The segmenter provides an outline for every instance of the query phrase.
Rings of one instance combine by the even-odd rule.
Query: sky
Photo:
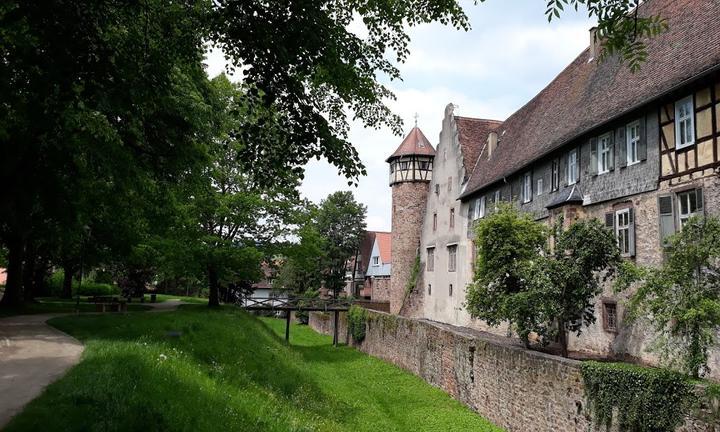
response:
[[[418,125],[433,145],[437,146],[445,106],[450,103],[456,104],[455,115],[503,120],[526,103],[541,90],[589,45],[589,30],[594,23],[582,12],[569,11],[550,24],[544,16],[546,0],[488,0],[477,5],[470,1],[460,0],[473,28],[467,32],[438,24],[430,24],[408,29],[411,38],[409,58],[399,66],[403,81],[382,80],[395,94],[398,100],[389,102],[390,109],[403,118],[405,135],[414,125],[417,112]],[[306,175],[300,190],[303,196],[317,203],[337,190],[352,190],[356,200],[368,206],[367,225],[368,230],[390,231],[391,190],[388,184],[388,167],[385,160],[401,143],[404,136],[396,136],[387,128],[375,130],[356,122],[351,124],[349,139],[357,149],[368,175],[359,179],[358,187],[349,187],[346,179],[337,173],[337,169],[324,161],[312,161],[306,167]],[[207,58],[207,71],[211,77],[225,70],[222,53],[210,52]]]

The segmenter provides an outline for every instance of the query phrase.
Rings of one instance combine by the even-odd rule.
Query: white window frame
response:
[[[559,189],[560,183],[560,163],[559,159],[554,159],[551,163],[551,191],[555,191]]]
[[[611,160],[612,154],[611,141],[611,137],[609,133],[606,133],[598,138],[598,145],[597,162],[598,164],[597,171],[599,175],[607,173],[610,171]]]
[[[483,196],[477,200],[475,201],[475,205],[473,219],[477,219],[482,218],[485,216],[486,206],[486,198],[487,197]]]
[[[537,183],[536,190],[537,188],[536,194],[537,196],[541,196],[543,194],[544,182],[542,177],[537,179]]]
[[[681,229],[690,217],[701,214],[702,210],[699,210],[697,206],[697,190],[695,189],[685,191],[676,193],[677,203],[678,223],[678,227]],[[691,196],[695,196],[695,211],[690,211],[690,202]],[[687,208],[686,212],[683,211],[683,200],[686,200]]]
[[[629,166],[636,164],[640,162],[638,154],[638,149],[640,142],[640,121],[635,121],[630,123],[626,127],[626,165]],[[632,132],[636,132],[635,136]]]
[[[630,237],[631,233],[630,210],[631,209],[628,208],[622,209],[615,212],[615,237],[622,256],[631,256]],[[622,240],[620,239],[622,234]]]
[[[568,160],[567,181],[568,185],[572,185],[577,183],[579,175],[578,174],[578,166],[577,153],[577,149],[572,149],[568,154]]]
[[[379,256],[373,256],[372,259],[372,265],[375,266],[379,266],[380,264],[379,260]]]
[[[494,193],[494,209],[496,210],[498,209],[498,205],[500,201],[501,197],[500,190],[496,190]]]
[[[528,172],[524,174],[523,179],[523,203],[527,203],[531,201],[532,193],[532,177],[530,172]]]
[[[693,101],[693,95],[688,96],[679,100],[675,104],[675,145],[676,149],[686,148],[695,144],[694,106]],[[685,124],[685,131],[689,131],[690,135],[690,139],[685,142],[681,142],[681,124]],[[685,113],[685,115],[681,116],[681,108],[685,106],[689,107],[689,113]]]

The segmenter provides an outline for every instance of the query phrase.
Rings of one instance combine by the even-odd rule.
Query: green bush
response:
[[[80,284],[78,280],[73,279],[72,286],[73,295],[90,296],[118,295],[121,293],[119,287],[106,283],[100,283],[86,279]],[[48,280],[48,284],[51,296],[59,297],[62,293],[62,288],[64,276],[64,273],[61,269],[53,273]]]
[[[364,340],[366,333],[366,325],[368,314],[366,309],[354,305],[350,307],[348,314],[348,325],[351,336],[357,342],[361,342]]]
[[[582,373],[589,407],[598,426],[604,425],[609,431],[613,418],[613,411],[616,407],[619,431],[648,432],[672,432],[682,423],[685,415],[695,402],[694,386],[683,374],[665,369],[649,368],[622,363],[605,363],[590,361],[582,363]]]

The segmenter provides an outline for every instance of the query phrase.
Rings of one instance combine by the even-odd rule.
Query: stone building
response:
[[[378,231],[366,231],[356,257],[348,261],[346,271],[346,294],[353,297],[378,302],[389,302],[390,278],[392,269],[391,248],[391,233]]]
[[[648,0],[639,7],[639,16],[659,15],[668,21],[669,30],[647,41],[648,59],[635,74],[613,56],[599,61],[600,45],[590,30],[590,46],[529,102],[502,122],[456,116],[452,104],[446,107],[436,155],[423,178],[397,181],[397,154],[390,157],[393,194],[393,256],[395,271],[391,280],[391,309],[396,313],[407,303],[414,305],[403,314],[505,334],[506,328],[490,328],[470,318],[463,306],[466,286],[472,281],[472,222],[487,215],[498,201],[511,201],[543,223],[552,223],[561,214],[567,221],[582,217],[597,217],[612,230],[625,258],[645,265],[657,265],[663,260],[663,240],[678,229],[692,214],[720,214],[720,28],[715,21],[720,14],[720,3],[713,0]],[[571,350],[611,356],[630,356],[653,364],[657,359],[645,350],[652,338],[647,329],[627,325],[623,319],[623,296],[616,296],[608,289],[596,300],[597,323],[569,341]],[[402,296],[412,274],[412,264],[419,253],[421,289],[415,290],[410,301]],[[720,376],[720,354],[714,351],[710,363],[716,377]],[[415,128],[409,136],[425,136]]]

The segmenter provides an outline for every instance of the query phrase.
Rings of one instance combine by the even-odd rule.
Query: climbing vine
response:
[[[421,264],[419,255],[417,255],[414,262],[411,272],[410,277],[405,288],[405,297],[406,297],[413,292],[417,285],[417,281],[420,273]]]
[[[685,415],[695,402],[694,385],[682,374],[664,369],[654,369],[621,363],[604,363],[590,361],[582,363],[582,374],[585,385],[585,392],[596,423],[610,429],[613,418],[613,410],[617,408],[617,423],[620,431],[645,432],[671,432],[682,423]]]
[[[353,339],[357,342],[361,342],[364,340],[366,333],[366,324],[368,316],[368,313],[366,309],[353,305],[348,312],[348,324],[350,333]]]

